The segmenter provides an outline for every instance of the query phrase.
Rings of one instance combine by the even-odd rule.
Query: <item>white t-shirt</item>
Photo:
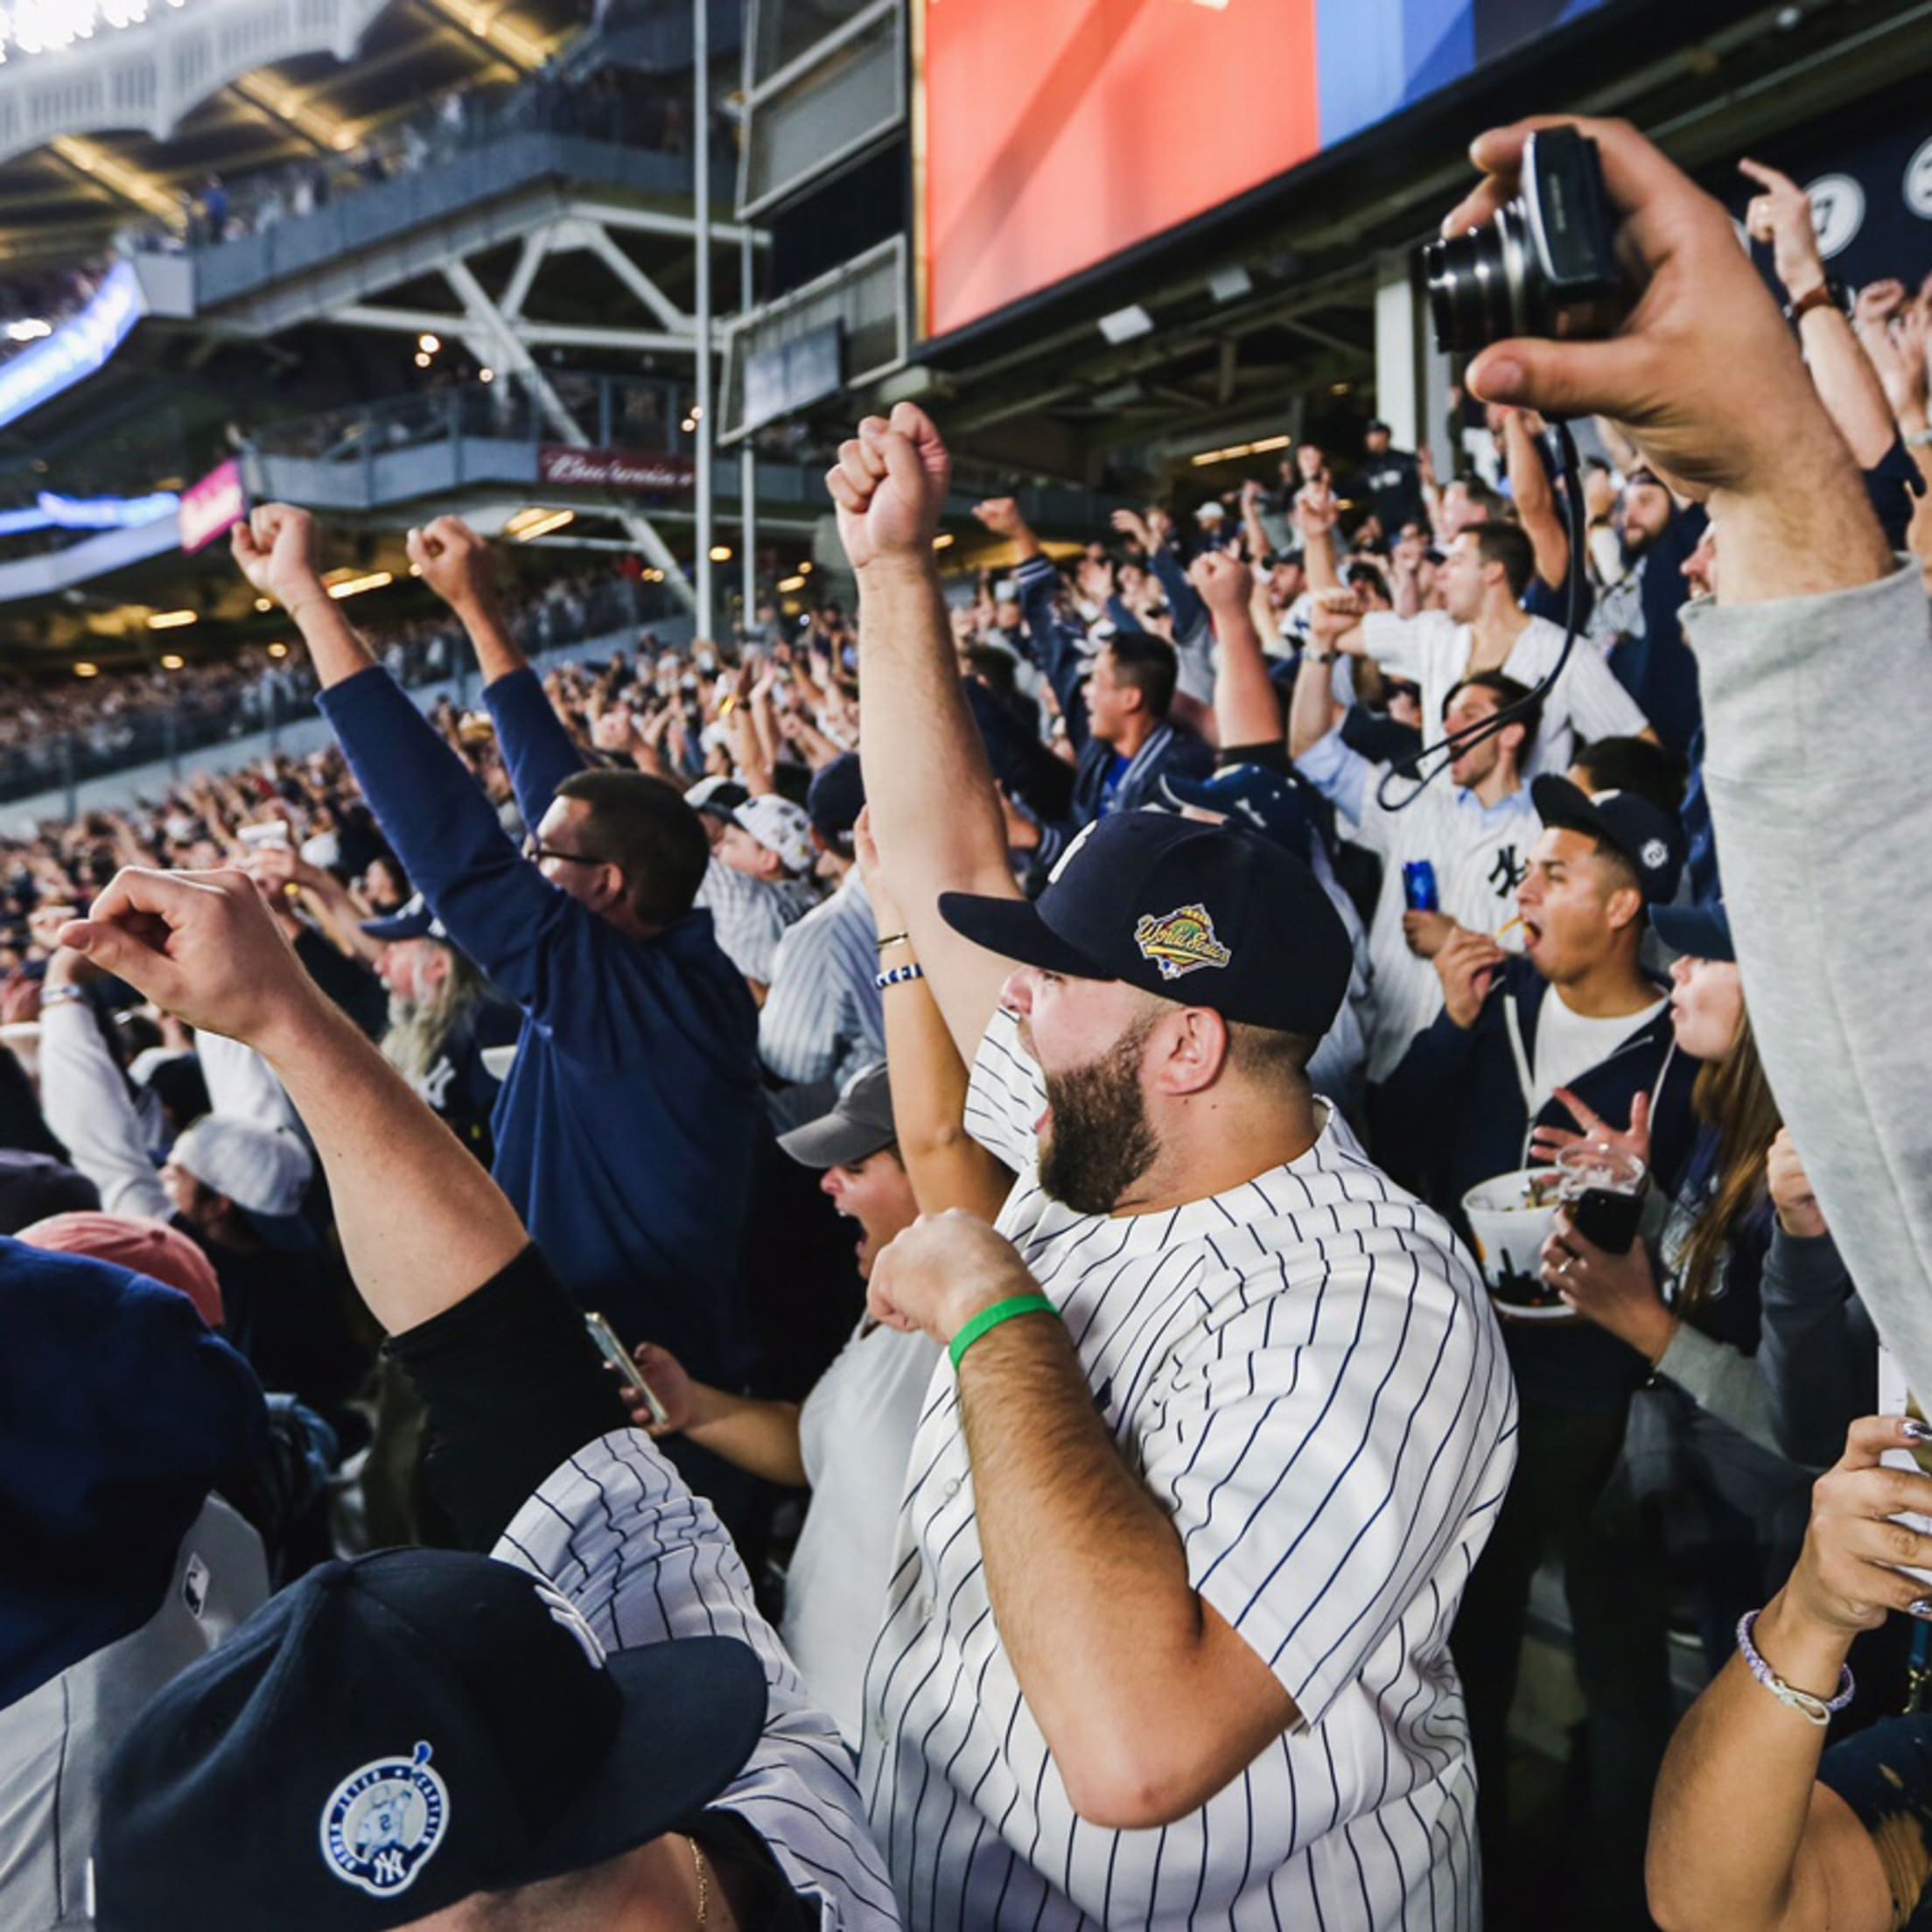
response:
[[[1041,1190],[1032,1127],[1045,1102],[1039,1066],[1018,1049],[1014,1015],[992,1021],[976,1061],[965,1123],[1018,1176],[998,1223],[1064,1317],[1101,1421],[1176,1530],[1192,1586],[1272,1670],[1304,1718],[1201,1807],[1159,1830],[1109,1830],[1077,1818],[1002,1641],[983,1564],[972,1466],[950,1364],[936,1370],[913,1449],[884,1625],[867,1670],[861,1780],[909,1932],[1000,1926],[1068,1932],[1113,1927],[1348,1925],[1351,1932],[1474,1923],[1479,1914],[1467,1731],[1447,1634],[1515,1463],[1514,1389],[1495,1321],[1474,1269],[1443,1220],[1378,1172],[1334,1110],[1307,1152],[1238,1186],[1160,1214],[1079,1214]]]
[[[1368,1078],[1376,1083],[1391,1074],[1418,1033],[1431,1025],[1442,1007],[1442,988],[1432,962],[1410,951],[1402,927],[1406,906],[1402,875],[1404,864],[1426,859],[1435,869],[1440,909],[1470,931],[1487,934],[1509,951],[1521,951],[1522,941],[1516,897],[1541,824],[1525,788],[1489,807],[1442,774],[1405,805],[1413,788],[1405,780],[1394,787],[1395,810],[1383,808],[1377,793],[1387,766],[1373,763],[1343,744],[1339,732],[1331,732],[1298,761],[1298,768],[1335,804],[1351,841],[1382,856],[1384,872],[1368,939],[1371,969]]]
[[[1526,775],[1564,772],[1572,763],[1578,741],[1639,734],[1648,726],[1642,710],[1617,681],[1601,654],[1580,638],[1560,679],[1544,699],[1542,721]],[[1425,738],[1432,742],[1441,735],[1443,708],[1449,693],[1466,672],[1474,643],[1470,626],[1457,624],[1444,612],[1431,611],[1406,619],[1387,612],[1371,612],[1363,619],[1362,630],[1368,654],[1385,673],[1416,682],[1421,688]],[[1564,632],[1548,620],[1531,616],[1500,669],[1527,688],[1534,688],[1551,670],[1562,651]]]
[[[863,1732],[863,1684],[865,1663],[883,1620],[909,1452],[940,1350],[930,1337],[862,1323],[806,1398],[799,1418],[802,1455],[813,1494],[788,1573],[782,1635],[814,1699],[832,1716],[847,1744],[856,1751]]]
[[[1662,999],[1634,1013],[1601,1018],[1578,1014],[1568,1006],[1558,987],[1550,985],[1537,1012],[1533,1064],[1534,1090],[1528,1108],[1532,1118],[1559,1086],[1571,1086],[1576,1079],[1612,1055],[1634,1033],[1648,1026],[1667,1004]],[[1613,1127],[1622,1127],[1626,1123],[1611,1122]]]

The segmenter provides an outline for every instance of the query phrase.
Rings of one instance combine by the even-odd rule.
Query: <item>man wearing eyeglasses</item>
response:
[[[350,626],[318,577],[315,523],[305,513],[274,504],[259,508],[234,534],[234,555],[256,590],[279,601],[301,629],[323,689],[320,701],[368,802],[434,916],[524,1014],[517,1059],[494,1110],[495,1177],[581,1306],[603,1312],[626,1341],[659,1340],[707,1382],[738,1386],[749,1361],[739,1298],[739,1231],[747,1218],[761,1110],[756,1010],[743,981],[717,946],[710,913],[692,908],[710,855],[701,821],[673,788],[640,773],[587,769],[498,613],[487,545],[449,517],[410,535],[410,558],[463,624],[475,648],[499,742],[530,838],[520,855],[472,777]],[[726,1512],[738,1477],[702,1452],[679,1451],[688,1478]]]

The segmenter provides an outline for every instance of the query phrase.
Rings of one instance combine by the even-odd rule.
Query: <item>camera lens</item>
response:
[[[1528,308],[1526,278],[1530,268],[1523,245],[1522,204],[1511,203],[1486,228],[1428,244],[1422,253],[1438,347],[1449,354],[1468,354],[1522,332]]]

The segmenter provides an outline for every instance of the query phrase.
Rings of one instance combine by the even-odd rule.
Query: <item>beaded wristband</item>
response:
[[[967,1350],[992,1328],[1018,1317],[1040,1312],[1059,1318],[1059,1309],[1046,1297],[1037,1293],[1013,1297],[993,1305],[969,1320],[953,1339],[948,1350],[956,1374]]]
[[[1832,1715],[1845,1709],[1852,1700],[1855,1685],[1850,1666],[1842,1666],[1838,1694],[1828,1701],[1788,1684],[1774,1671],[1754,1645],[1752,1634],[1760,1612],[1754,1610],[1743,1614],[1737,1628],[1737,1640],[1740,1655],[1754,1678],[1780,1702],[1820,1729],[1828,1726]]]
[[[875,975],[873,983],[876,990],[883,990],[893,985],[924,978],[923,968],[916,962],[890,969]]]

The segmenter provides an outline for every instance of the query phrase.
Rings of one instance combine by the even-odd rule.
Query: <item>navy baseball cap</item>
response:
[[[1651,914],[1651,925],[1661,942],[1676,955],[1704,961],[1734,963],[1737,957],[1726,906],[1719,901],[1704,905],[1658,906]]]
[[[729,822],[732,820],[738,808],[747,802],[752,795],[747,788],[736,780],[724,776],[713,776],[699,781],[684,794],[686,802],[695,810]]]
[[[322,1565],[270,1600],[220,1647],[182,1672],[147,1706],[116,1753],[102,1780],[94,1876],[98,1932],[178,1932],[182,1926],[275,1926],[278,1932],[388,1932],[486,1891],[508,1891],[604,1864],[677,1826],[717,1798],[745,1766],[763,1732],[768,1694],[759,1655],[736,1638],[690,1637],[607,1652],[573,1603],[547,1581],[512,1564],[470,1553],[410,1548]]]
[[[812,780],[806,798],[806,807],[812,826],[827,843],[848,857],[852,850],[852,830],[866,802],[859,754],[849,752],[822,768]]]
[[[1607,791],[1590,795],[1564,777],[1548,774],[1532,781],[1531,800],[1545,827],[1579,831],[1608,844],[1626,859],[1637,875],[1647,906],[1654,907],[1669,901],[1676,892],[1687,847],[1678,820],[1633,791]]]
[[[360,930],[368,936],[388,944],[426,937],[447,942],[448,934],[441,920],[431,912],[419,892],[395,914],[361,922]]]
[[[1306,1035],[1322,1035],[1333,1021],[1349,985],[1354,954],[1346,929],[1313,872],[1281,846],[1231,826],[1211,826],[1152,810],[1115,814],[1088,827],[1062,856],[1038,901],[952,893],[940,896],[941,914],[962,935],[1011,960],[1068,976],[1124,981],[1153,995],[1214,1010],[1231,1021]]]
[[[1295,780],[1251,763],[1224,766],[1206,779],[1166,778],[1162,785],[1165,794],[1175,805],[1214,811],[1274,841],[1306,864],[1312,858],[1315,831],[1314,819]]]

